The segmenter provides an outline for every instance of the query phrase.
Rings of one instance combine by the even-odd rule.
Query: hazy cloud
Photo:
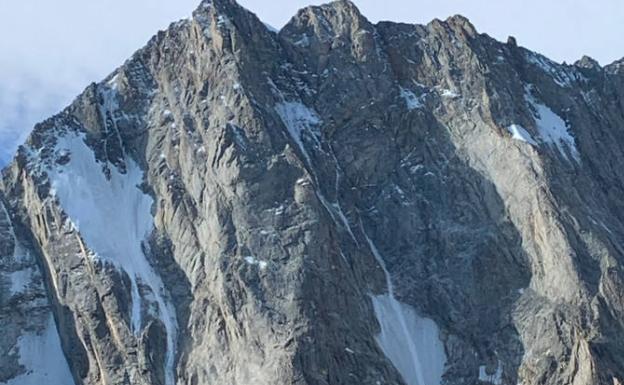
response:
[[[74,0],[0,0],[0,164],[7,160],[35,123],[57,112],[65,106],[92,81],[100,80],[119,65],[146,42],[157,30],[166,28],[170,22],[189,16],[200,0],[100,0],[96,1]],[[558,61],[566,60],[571,62],[588,53],[604,64],[624,56],[624,23],[624,3],[620,0],[550,0],[417,0],[354,0],[363,13],[373,21],[392,20],[414,23],[426,23],[435,17],[443,19],[450,15],[460,13],[469,17],[479,30],[500,39],[515,34],[520,44],[545,54]],[[265,22],[280,28],[300,8],[311,3],[318,4],[324,1],[288,0],[240,0],[241,4],[256,12]]]

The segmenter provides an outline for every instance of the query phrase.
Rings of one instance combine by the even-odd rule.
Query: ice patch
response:
[[[261,261],[252,256],[247,256],[243,258],[247,264],[252,265],[258,266],[261,270],[264,270],[268,265],[269,264],[265,261]]]
[[[302,152],[310,166],[311,164],[311,159],[303,143],[303,137],[304,133],[308,133],[316,138],[318,134],[317,126],[322,122],[316,113],[316,112],[299,102],[280,102],[274,108],[287,128],[291,137],[296,143]]]
[[[131,280],[132,298],[132,325],[135,333],[140,333],[142,324],[141,315],[141,300],[139,284],[147,286],[152,290],[167,334],[166,375],[166,384],[174,384],[175,341],[177,336],[177,322],[174,308],[166,299],[165,289],[162,281],[150,265],[143,251],[144,242],[153,230],[153,219],[151,212],[153,201],[150,196],[142,192],[138,186],[143,182],[143,173],[139,166],[130,159],[126,159],[126,173],[122,174],[113,164],[97,162],[92,151],[80,136],[70,134],[58,139],[57,150],[67,150],[70,154],[70,160],[66,165],[53,168],[48,172],[53,190],[63,209],[97,258],[109,263],[126,272]],[[109,170],[109,179],[103,171],[103,166]]]
[[[579,160],[579,154],[575,144],[574,137],[569,133],[567,125],[565,121],[548,107],[535,99],[531,94],[529,90],[525,94],[525,98],[527,102],[535,111],[535,119],[540,137],[544,142],[554,144],[563,156],[568,158],[567,148],[575,159]]]
[[[119,74],[115,74],[107,83],[111,88],[111,89],[116,90],[118,89],[118,86]]]
[[[377,249],[369,237],[365,234],[368,243],[371,250],[385,274],[388,293],[372,297],[374,310],[382,331],[376,338],[377,343],[385,354],[402,376],[407,385],[436,385],[441,383],[446,361],[444,346],[439,338],[439,329],[433,320],[421,317],[409,306],[398,301],[394,296],[394,287],[384,261]]]
[[[217,18],[217,25],[220,26],[224,26],[228,27],[232,25],[232,23],[230,19],[227,16],[223,15],[219,15]]]
[[[19,363],[26,369],[26,373],[23,374],[6,382],[6,385],[40,385],[44,384],[57,385],[74,385],[74,381],[64,354],[54,320],[51,314],[45,328],[42,332],[25,334],[19,337],[17,345],[17,351],[19,355]]]
[[[456,92],[449,89],[442,89],[440,95],[445,98],[449,98],[453,99],[458,97],[460,96],[459,93]]]
[[[401,97],[405,100],[406,105],[409,110],[411,110],[419,108],[423,106],[419,98],[411,91],[402,87],[400,87],[400,93]]]
[[[513,124],[506,128],[512,134],[512,138],[516,140],[520,140],[521,141],[526,142],[532,145],[537,145],[536,141],[534,140],[525,128],[517,124]]]
[[[282,204],[275,209],[274,210],[274,214],[277,216],[279,216],[283,214],[285,210],[285,208]]]
[[[486,366],[479,366],[479,380],[481,381],[490,383],[494,385],[502,385],[502,373],[503,375],[502,368],[499,361],[497,368],[494,374],[488,374],[486,371]]]

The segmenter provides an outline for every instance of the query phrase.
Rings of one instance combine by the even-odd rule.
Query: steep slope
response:
[[[572,65],[561,65],[516,45],[514,38],[503,44],[479,33],[460,15],[423,26],[385,22],[373,25],[347,0],[303,9],[277,34],[232,0],[204,0],[191,18],[171,25],[101,83],[91,85],[65,111],[38,125],[3,175],[0,242],[1,382],[27,384],[38,375],[60,384],[474,384],[615,384],[624,379],[624,282],[622,274],[624,223],[623,178],[624,74],[618,62],[603,68],[587,57]],[[60,360],[49,367],[41,363],[40,352]],[[34,339],[45,341],[45,351],[33,353]]]

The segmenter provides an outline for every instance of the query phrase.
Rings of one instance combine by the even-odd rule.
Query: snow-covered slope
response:
[[[86,244],[87,252],[91,258],[101,259],[103,263],[110,263],[125,273],[131,282],[132,308],[130,316],[133,330],[136,334],[140,334],[145,326],[142,313],[151,309],[144,297],[153,298],[157,304],[154,316],[159,317],[165,327],[167,340],[166,377],[166,385],[175,384],[174,358],[176,345],[177,325],[176,314],[161,279],[151,266],[145,254],[148,238],[153,230],[153,220],[152,213],[153,199],[141,189],[144,181],[143,173],[136,163],[125,157],[125,168],[123,174],[115,165],[97,162],[93,150],[86,145],[82,136],[70,132],[57,140],[55,152],[69,159],[66,164],[55,166],[48,171],[53,197],[58,199],[61,207]]]

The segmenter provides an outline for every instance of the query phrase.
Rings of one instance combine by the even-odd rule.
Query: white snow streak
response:
[[[393,285],[383,259],[370,239],[366,236],[369,246],[385,273],[388,290],[387,294],[372,297],[374,309],[381,327],[381,332],[377,339],[378,344],[403,377],[408,385],[435,385],[440,383],[446,360],[444,348],[439,338],[439,332],[437,326],[432,320],[420,317],[407,305],[401,303],[395,299]],[[300,149],[318,186],[318,179],[315,174],[311,158],[304,145],[303,136],[305,132],[318,142],[318,126],[321,122],[316,112],[299,102],[284,102],[275,105],[275,109],[285,125],[290,135]],[[347,218],[344,214],[337,199],[335,203],[330,203],[321,192],[317,190],[317,195],[335,222],[339,219],[356,244],[358,243]],[[339,170],[336,169],[336,197],[338,196]],[[245,261],[252,264],[256,262],[255,258]]]
[[[309,165],[311,165],[311,159],[303,143],[303,136],[305,132],[313,136],[318,133],[317,127],[321,121],[316,112],[299,102],[281,102],[276,105],[275,109],[278,114],[287,128],[291,136],[298,146],[307,160]]]
[[[153,229],[153,219],[150,211],[154,200],[148,195],[143,193],[138,186],[143,182],[143,172],[131,159],[126,159],[127,173],[122,175],[113,164],[101,164],[96,161],[93,151],[86,145],[80,136],[70,135],[59,139],[56,150],[65,150],[70,152],[70,163],[49,171],[53,190],[63,208],[95,256],[126,272],[130,278],[132,286],[132,323],[135,333],[140,333],[142,324],[139,284],[149,286],[158,305],[159,315],[167,331],[166,384],[174,384],[175,339],[177,335],[175,310],[172,305],[167,301],[163,282],[150,265],[142,249],[145,240]],[[102,169],[106,165],[110,171],[110,179],[106,177]]]
[[[376,337],[377,342],[385,354],[399,372],[408,385],[433,385],[440,384],[446,361],[444,347],[439,337],[439,330],[434,321],[421,317],[409,306],[398,301],[394,296],[394,287],[384,261],[371,239],[365,234],[368,243],[371,250],[384,272],[389,293],[372,297],[373,304],[375,313],[381,328],[381,333]]]
[[[314,171],[312,160],[307,151],[303,142],[303,137],[304,133],[308,133],[315,141],[318,145],[318,138],[320,135],[318,128],[321,122],[315,111],[298,102],[281,102],[274,107],[276,111],[287,128],[290,135],[300,149],[313,176],[317,185],[319,185],[317,176]],[[345,215],[338,201],[331,203],[327,200],[320,190],[316,190],[317,196],[329,213],[335,223],[338,224],[338,218],[357,245],[357,240],[352,231]],[[336,180],[338,183],[338,176]]]
[[[63,352],[53,316],[51,314],[44,330],[38,333],[28,333],[19,337],[17,345],[19,357],[19,363],[26,368],[26,373],[19,376],[8,381],[5,385],[41,385],[45,384],[54,385],[73,385],[74,381]]]
[[[517,124],[513,124],[506,128],[512,134],[512,138],[518,140],[529,143],[529,144],[533,145],[537,145],[536,141],[534,140],[525,128]]]

